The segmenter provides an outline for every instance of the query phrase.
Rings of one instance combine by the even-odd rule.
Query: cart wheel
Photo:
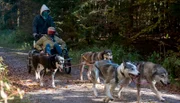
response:
[[[70,74],[71,72],[71,61],[69,60],[67,61],[65,61],[64,66],[64,70],[66,74]]]

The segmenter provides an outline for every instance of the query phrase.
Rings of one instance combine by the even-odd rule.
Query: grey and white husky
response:
[[[94,93],[94,94],[97,98],[98,95],[96,87],[96,83],[97,83],[99,78],[103,79],[105,84],[105,91],[106,97],[104,98],[104,102],[109,102],[109,100],[113,100],[114,99],[112,95],[112,93],[116,86],[121,82],[126,79],[130,81],[132,77],[133,76],[137,76],[139,75],[139,71],[137,69],[136,65],[135,65],[131,62],[127,61],[129,62],[124,62],[119,65],[111,62],[110,60],[103,60],[99,61],[96,61],[91,72],[92,72],[91,75],[91,80],[93,83],[93,88],[92,86]]]
[[[165,100],[161,95],[159,91],[157,89],[155,85],[158,82],[163,83],[161,84],[166,85],[170,84],[170,82],[168,78],[168,73],[165,68],[164,69],[161,65],[150,62],[140,62],[136,64],[138,65],[137,66],[140,73],[140,76],[137,81],[137,99],[138,103],[140,103],[141,102],[140,95],[141,80],[144,79],[146,80],[151,89],[156,95],[160,101],[164,101]]]

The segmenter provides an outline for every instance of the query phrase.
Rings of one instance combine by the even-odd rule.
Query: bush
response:
[[[21,91],[20,89],[13,86],[12,86],[7,78],[7,72],[8,74],[7,66],[3,63],[3,59],[4,58],[0,57],[0,88],[1,86],[0,93],[1,91],[0,97],[1,95],[0,100],[0,102],[4,101],[4,103],[7,103],[9,99],[10,100],[13,100],[15,96],[16,98],[17,96],[21,98],[22,100],[24,92],[25,91]]]
[[[120,63],[124,60],[129,60],[133,62],[135,61],[139,61],[141,57],[138,53],[139,52],[135,50],[130,48],[124,48],[123,46],[115,45],[115,44],[111,46],[111,49],[113,53],[113,60],[118,63]]]
[[[179,70],[180,66],[180,59],[178,56],[177,58],[177,53],[176,53],[172,51],[168,51],[166,57],[163,62],[163,66],[166,68],[169,73],[171,78],[175,79],[176,78],[180,78],[180,68]]]
[[[18,30],[14,31],[10,30],[3,30],[5,31],[1,31],[0,40],[0,45],[4,47],[8,47],[21,49],[25,50],[23,49],[28,49],[32,47],[31,45],[33,44],[29,42],[31,38],[28,36],[30,35],[28,35],[22,31]]]
[[[161,64],[161,55],[158,53],[154,51],[154,52],[147,57],[147,61],[148,61]]]

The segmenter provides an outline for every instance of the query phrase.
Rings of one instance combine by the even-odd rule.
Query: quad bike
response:
[[[71,58],[67,59],[68,57],[64,54],[67,53],[67,50],[63,50],[62,52],[62,56],[63,56],[65,60],[64,63],[63,70],[66,74],[70,74],[71,72]],[[31,72],[33,68],[32,61],[32,56],[35,54],[39,54],[39,51],[35,49],[31,50],[30,50],[28,54],[28,64],[27,62],[28,73],[32,73]]]

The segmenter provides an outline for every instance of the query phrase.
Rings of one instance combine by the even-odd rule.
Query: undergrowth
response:
[[[27,34],[22,32],[18,30],[16,31],[8,30],[4,30],[2,31],[1,29],[0,34],[0,46],[3,47],[7,47],[16,49],[23,50],[30,49],[32,47],[32,43],[28,41],[30,41],[30,40]]]
[[[11,84],[11,81],[8,80],[8,75],[7,77],[8,69],[7,70],[8,66],[7,66],[3,63],[3,59],[4,58],[0,57],[0,93],[1,91],[0,96],[0,103],[3,103],[1,102],[6,103],[29,103],[27,102],[21,102],[24,94],[24,91],[23,91],[16,87]]]

